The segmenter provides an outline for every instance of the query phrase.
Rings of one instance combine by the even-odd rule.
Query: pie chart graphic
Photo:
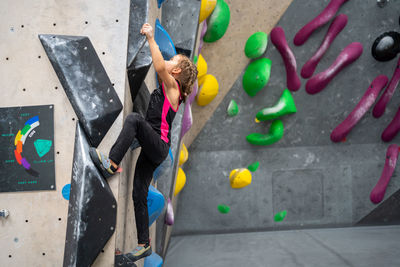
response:
[[[19,165],[20,165],[24,168],[26,172],[35,177],[39,177],[39,172],[35,170],[31,167],[31,165],[23,155],[22,156],[23,150],[23,145],[24,145],[27,138],[34,129],[40,125],[39,118],[38,116],[33,116],[35,117],[30,118],[25,124],[22,130],[19,130],[16,136],[14,142],[15,147],[16,145],[16,149],[14,150],[14,154],[17,161]]]

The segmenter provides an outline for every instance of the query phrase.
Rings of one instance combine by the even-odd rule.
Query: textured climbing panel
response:
[[[119,114],[122,109],[122,105],[104,68],[93,46],[88,37],[80,36],[50,35],[39,35],[40,40],[67,95],[83,128],[87,135],[90,142],[93,146],[97,147]]]
[[[164,28],[169,34],[175,45],[176,51],[179,54],[184,54],[189,57],[192,55],[195,47],[197,32],[199,25],[198,21],[199,15],[200,5],[200,1],[195,0],[168,0],[170,1],[165,1],[162,7],[162,24]]]
[[[73,161],[70,198],[69,203],[67,229],[64,254],[64,261],[63,266],[90,266],[94,261],[114,232],[116,220],[117,203],[109,186],[90,159],[89,152],[90,145],[79,123],[77,123],[75,139],[75,145]]]

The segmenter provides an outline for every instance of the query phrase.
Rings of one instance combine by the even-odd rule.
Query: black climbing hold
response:
[[[136,96],[133,102],[133,112],[136,112],[140,114],[144,117],[146,116],[148,106],[150,99],[150,94],[148,89],[145,83],[143,82],[139,90],[138,91]]]
[[[129,28],[128,42],[127,65],[128,69],[132,68],[133,63],[139,52],[145,43],[146,41],[146,37],[140,33],[140,28],[141,30],[142,25],[148,21],[148,17],[149,5],[148,0],[131,0],[130,3]]]
[[[89,152],[89,146],[86,136],[79,123],[77,122],[72,170],[71,188],[68,213],[67,230],[65,245],[63,266],[90,266],[94,261],[114,232],[116,220],[117,203],[109,186],[90,159]]]
[[[131,92],[132,102],[135,102],[136,97],[141,87],[150,67],[152,63],[152,59],[148,43],[147,43],[141,48],[131,66],[127,69],[128,75],[128,79]]]
[[[123,267],[134,267],[138,266],[136,264],[132,262],[128,262],[126,258],[121,254],[117,255],[115,255],[115,262],[114,266]]]
[[[373,43],[371,51],[374,58],[379,61],[388,61],[396,57],[397,55],[400,51],[400,33],[392,31],[388,32],[386,32],[380,35]]]
[[[106,72],[91,42],[87,37],[79,36],[47,35],[39,35],[42,44],[75,111],[93,147],[97,147],[115,120],[122,109],[122,104],[116,93]]]

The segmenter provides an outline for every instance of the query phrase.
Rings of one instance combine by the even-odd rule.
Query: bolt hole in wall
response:
[[[56,26],[56,23],[53,23],[53,26]]]
[[[28,220],[26,218],[25,222],[28,223]]]
[[[57,154],[60,154],[59,150],[58,152],[57,150]]]
[[[75,121],[75,118],[72,118],[72,121]]]
[[[88,21],[85,21],[85,24],[88,24]]]
[[[56,85],[55,87],[56,91],[58,88]]]
[[[21,28],[24,28],[24,25],[21,25]]]
[[[42,255],[45,256],[46,255],[43,251]]]
[[[119,21],[117,18],[116,20],[117,24]]]
[[[26,90],[26,88],[21,89],[25,92]]]
[[[9,60],[9,57],[6,57],[6,60]]]
[[[61,221],[61,218],[58,218],[58,221]]]
[[[102,52],[103,55],[105,55],[105,52]]]

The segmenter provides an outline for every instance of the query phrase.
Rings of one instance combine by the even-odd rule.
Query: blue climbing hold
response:
[[[144,261],[144,267],[162,267],[163,261],[163,260],[157,253],[153,252],[150,256],[146,257]]]
[[[173,159],[174,161],[172,151],[170,147],[169,149],[170,162],[170,166],[174,165],[173,164]]]
[[[151,226],[154,221],[158,218],[164,208],[165,202],[164,196],[154,187],[150,184],[147,200],[149,219],[149,226]]]
[[[158,8],[160,8],[162,4],[165,0],[158,0]]]
[[[170,36],[167,31],[163,28],[159,20],[157,19],[156,18],[155,32],[154,36],[155,40],[158,45],[161,52],[165,60],[168,60],[177,54],[174,43],[173,42]]]
[[[66,184],[62,189],[62,193],[63,197],[67,200],[69,200],[70,196],[71,184]]]

